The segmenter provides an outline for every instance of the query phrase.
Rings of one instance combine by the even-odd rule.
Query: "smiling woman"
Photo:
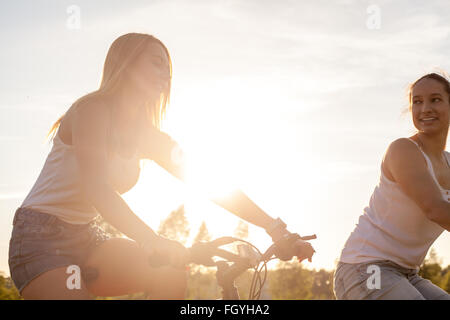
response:
[[[429,135],[435,133],[439,130],[439,126],[448,126],[450,121],[448,109],[447,98],[450,94],[450,86],[447,80],[438,74],[433,73],[424,76],[411,85],[409,90],[410,108],[413,118],[413,123],[418,130]]]
[[[419,276],[418,272],[430,247],[445,230],[450,231],[450,153],[444,151],[449,130],[450,112],[450,82],[442,76],[434,73],[423,76],[411,85],[409,91],[409,100],[413,123],[418,132],[411,137],[397,139],[389,145],[381,165],[380,181],[374,191],[369,203],[354,230],[350,235],[342,251],[334,277],[336,298],[341,299],[379,299],[450,300],[450,295],[440,288]],[[370,286],[372,269],[378,269],[377,278],[378,286]]]

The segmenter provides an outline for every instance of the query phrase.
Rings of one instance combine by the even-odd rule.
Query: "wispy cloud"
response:
[[[26,193],[22,193],[24,192],[20,193],[4,193],[0,194],[0,200],[4,200],[17,199],[24,198],[26,195]]]
[[[25,137],[15,136],[0,136],[0,142],[11,142],[24,141],[25,139]]]

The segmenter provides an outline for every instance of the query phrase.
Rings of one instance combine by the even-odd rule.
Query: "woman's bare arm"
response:
[[[392,176],[402,189],[425,213],[427,218],[443,227],[450,232],[450,203],[443,199],[439,188],[428,171],[425,159],[419,149],[411,142],[404,138],[393,141],[387,151],[383,162],[383,166]]]
[[[276,221],[266,213],[251,200],[242,190],[236,190],[224,197],[219,197],[210,199],[215,203],[244,220],[262,228],[266,230]]]

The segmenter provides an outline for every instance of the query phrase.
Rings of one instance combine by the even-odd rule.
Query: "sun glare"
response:
[[[139,189],[133,198],[136,203],[148,198],[152,203],[152,223],[156,226],[156,220],[165,218],[171,210],[176,209],[177,204],[184,204],[187,217],[191,226],[191,237],[195,236],[198,226],[205,221],[213,238],[222,235],[231,235],[238,224],[238,218],[208,200],[227,196],[237,189],[242,189],[260,207],[272,216],[282,216],[284,212],[295,211],[303,201],[302,197],[307,196],[307,183],[313,173],[311,169],[314,165],[305,154],[299,157],[295,128],[286,119],[284,112],[289,108],[275,89],[257,85],[233,79],[221,79],[210,83],[208,88],[199,91],[200,85],[193,83],[187,88],[173,88],[170,106],[162,129],[171,135],[180,145],[185,156],[186,170],[186,184],[178,183],[154,164],[141,176]],[[255,231],[253,235],[261,242],[266,236]]]

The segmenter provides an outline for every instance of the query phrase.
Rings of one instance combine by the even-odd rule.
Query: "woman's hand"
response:
[[[296,254],[295,255],[297,258],[299,262],[301,262],[305,259],[308,259],[309,262],[312,262],[312,257],[315,252],[314,248],[312,246],[309,242],[302,240],[297,240],[294,245],[295,250]]]
[[[277,258],[283,261],[287,261],[291,260],[295,255],[300,263],[302,261],[307,258],[309,262],[312,262],[312,257],[315,251],[310,243],[304,240],[297,234],[288,232],[282,237],[275,242],[275,251],[274,253]]]
[[[187,264],[188,254],[188,249],[181,244],[180,242],[172,240],[159,236],[155,240],[143,245],[143,249],[147,252],[150,260],[150,264],[156,266],[160,266],[168,264],[176,268],[183,268]]]

